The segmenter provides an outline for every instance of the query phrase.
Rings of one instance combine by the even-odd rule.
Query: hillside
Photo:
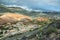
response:
[[[29,11],[24,9],[20,7],[9,7],[7,8],[13,12],[20,13],[26,15],[33,17],[54,17],[52,18],[58,17],[56,18],[60,17],[60,12],[56,12],[54,11],[50,12],[46,11],[45,12],[43,11],[39,12],[41,11],[36,11],[32,10],[34,11]]]
[[[43,17],[41,16],[46,17],[53,17],[51,16],[56,17],[60,17],[60,16],[59,12],[53,12],[55,11],[51,12],[45,12],[41,11],[43,12],[38,11],[34,11],[33,9],[33,11],[29,11],[24,9],[20,7],[7,7],[3,5],[0,5],[0,13],[7,12],[17,13],[22,14],[33,17]],[[53,15],[52,16],[52,14],[53,14]]]
[[[14,40],[15,39],[17,40],[17,37],[19,39],[21,38],[22,40],[26,40],[24,39],[26,37],[28,39],[30,38],[33,37],[33,39],[32,40],[34,39],[37,39],[37,40],[51,40],[52,39],[53,40],[53,39],[59,39],[60,36],[59,35],[60,34],[60,27],[59,26],[60,26],[60,17],[58,16],[60,14],[58,13],[58,15],[55,15],[56,14],[56,12],[38,12],[33,10],[33,11],[29,11],[19,7],[7,7],[3,5],[0,5],[0,39],[4,39],[4,40]],[[54,14],[52,15],[52,13]],[[16,37],[16,38],[13,38]],[[54,38],[57,37],[57,38]],[[56,21],[56,20],[58,20]],[[15,34],[17,34],[15,35]],[[56,27],[57,26],[57,27]],[[59,29],[58,28],[59,28]],[[26,34],[25,34],[26,33]],[[23,35],[24,34],[24,35]],[[53,34],[54,34],[54,35]],[[37,36],[36,36],[37,35]],[[8,37],[9,36],[9,37]],[[22,37],[22,38],[21,37]],[[36,37],[36,38],[35,38]]]
[[[13,12],[6,7],[7,6],[2,5],[0,5],[0,12]]]

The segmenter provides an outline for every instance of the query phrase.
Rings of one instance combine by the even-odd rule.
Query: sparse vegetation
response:
[[[9,9],[4,5],[0,4],[0,13],[9,12],[14,12]]]
[[[31,11],[31,12],[28,11],[21,8],[14,7],[10,8],[8,7],[7,9],[5,6],[2,5],[0,5],[0,8],[1,10],[0,13],[7,13],[8,12],[8,13],[12,13],[15,12],[15,13],[19,13],[19,14],[25,14],[26,16],[22,16],[20,15],[17,17],[16,14],[14,15],[9,14],[9,15],[2,17],[3,18],[3,20],[0,19],[0,23],[2,23],[5,22],[5,24],[0,24],[0,38],[8,36],[8,35],[11,35],[11,34],[24,33],[29,31],[30,32],[34,30],[39,29],[39,31],[35,36],[37,37],[37,40],[52,40],[55,39],[55,40],[59,40],[60,37],[60,20],[57,19],[57,17],[53,16],[47,14],[45,15],[43,11],[41,14],[40,12]],[[32,17],[30,21],[30,17]],[[11,23],[11,22],[15,22],[15,23]],[[3,14],[0,16],[1,17]],[[21,18],[21,20],[19,20]],[[56,21],[56,19],[58,20]],[[16,20],[18,20],[17,22]],[[2,11],[2,10],[4,10]],[[40,17],[38,18],[38,17]],[[41,17],[43,17],[41,18]],[[6,35],[6,34],[8,34]],[[44,15],[43,15],[44,14]],[[10,15],[10,16],[9,15]],[[5,18],[4,18],[5,17]],[[16,19],[15,19],[16,18]],[[60,19],[60,18],[59,18]],[[4,20],[5,20],[5,21]],[[15,21],[14,21],[15,20]],[[30,34],[31,35],[31,34]],[[37,36],[36,36],[37,35]]]

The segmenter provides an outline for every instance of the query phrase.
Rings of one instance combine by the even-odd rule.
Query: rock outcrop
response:
[[[46,22],[50,19],[43,17],[38,17],[40,18],[36,18],[36,20],[42,22],[40,21]]]
[[[5,13],[7,14],[2,14],[4,15],[0,16],[0,24],[9,23],[15,23],[16,21],[20,21],[22,19],[27,19],[31,20],[32,19],[28,16],[20,14],[12,13]]]

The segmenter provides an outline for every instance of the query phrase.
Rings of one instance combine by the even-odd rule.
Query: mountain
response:
[[[0,5],[0,12],[9,12],[22,14],[33,17],[54,17],[52,16],[57,17],[60,16],[60,12],[52,11],[41,11],[43,10],[45,9],[37,10],[25,10],[27,9],[21,6],[20,8],[20,6],[16,7],[18,6],[13,6],[9,7],[2,5]],[[56,15],[57,16],[55,16],[55,15]]]
[[[20,21],[24,19],[23,23],[25,20],[31,21],[32,19],[28,16],[16,13],[6,13],[0,16],[0,24],[11,23],[17,23],[15,22]],[[13,16],[13,17],[12,18],[12,16]]]
[[[5,5],[0,4],[0,12],[12,12],[12,11],[8,9]]]
[[[47,15],[45,13],[41,13],[44,11],[40,10],[27,10],[22,7],[18,7],[14,6],[16,7],[7,7],[8,9],[12,11],[17,13],[21,13],[25,15],[32,16],[36,17],[37,16]]]

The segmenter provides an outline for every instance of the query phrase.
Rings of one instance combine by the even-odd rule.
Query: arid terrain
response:
[[[0,39],[2,40],[60,40],[60,26],[59,28],[60,24],[60,17],[59,14],[60,16],[59,12],[56,16],[55,13],[58,13],[56,12],[40,12],[32,11],[28,11],[24,9],[16,7],[9,7],[1,6],[0,4],[0,10],[1,8],[0,15]],[[52,15],[51,13],[52,13],[54,14]],[[20,39],[19,38],[20,36]]]

